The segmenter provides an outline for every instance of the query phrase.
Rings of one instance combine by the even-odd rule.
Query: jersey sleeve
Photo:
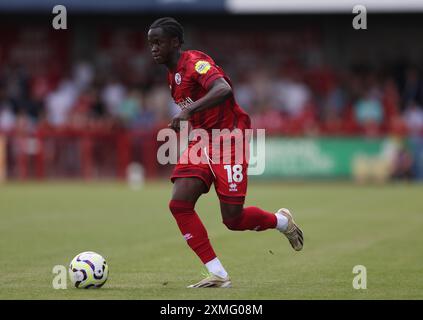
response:
[[[191,73],[192,73],[192,78],[198,83],[205,89],[207,90],[214,81],[219,78],[223,78],[225,76],[223,72],[211,61],[204,59],[194,59],[189,61]]]

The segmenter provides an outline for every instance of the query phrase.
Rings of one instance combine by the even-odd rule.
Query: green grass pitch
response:
[[[345,183],[306,183],[250,182],[246,205],[256,205],[272,212],[283,206],[290,208],[305,234],[305,248],[300,252],[293,251],[284,237],[275,230],[235,232],[227,230],[221,222],[217,199],[213,190],[202,198],[196,208],[208,230],[214,248],[233,279],[233,289],[186,289],[185,286],[202,279],[203,266],[185,243],[167,207],[171,183],[160,182],[149,184],[139,191],[130,190],[125,184],[111,183],[9,183],[0,186],[0,299],[423,299],[423,185],[404,184],[363,186]],[[55,290],[52,286],[53,277],[52,268],[56,265],[68,265],[71,259],[81,251],[97,251],[106,258],[110,268],[109,279],[103,288],[95,290],[73,289],[68,281],[68,290]],[[355,265],[364,265],[367,269],[367,290],[354,290],[352,284],[354,275],[352,271]]]

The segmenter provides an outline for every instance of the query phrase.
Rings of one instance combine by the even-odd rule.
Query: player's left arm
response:
[[[202,97],[191,104],[174,117],[169,125],[173,129],[178,132],[180,128],[180,121],[186,121],[195,113],[203,110],[220,104],[233,95],[232,88],[228,83],[223,77],[219,77],[213,81],[210,85],[207,93]]]

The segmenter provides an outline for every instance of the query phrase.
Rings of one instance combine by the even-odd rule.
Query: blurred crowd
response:
[[[224,68],[232,80],[235,94],[239,104],[250,114],[254,128],[265,128],[269,134],[297,135],[355,135],[376,136],[389,134],[404,135],[421,135],[423,131],[423,71],[417,66],[409,64],[386,65],[381,69],[363,63],[344,67],[335,67],[327,61],[317,46],[301,42],[303,46],[287,53],[274,47],[272,53],[266,50],[266,44],[260,44],[260,48],[241,46],[249,40],[241,38],[236,50],[225,50],[225,38],[220,36],[221,45],[216,45],[217,38],[202,42],[194,37],[193,43],[198,43],[197,49],[205,50]],[[45,68],[45,72],[34,75],[22,64],[12,62],[2,65],[0,71],[0,131],[7,132],[16,131],[33,132],[39,128],[108,129],[146,130],[165,126],[178,109],[171,99],[164,67],[155,66],[146,47],[127,59],[124,49],[106,51],[99,50],[89,61],[75,61],[62,70],[57,67]]]
[[[361,159],[357,164],[357,172],[360,179],[381,169],[380,177],[388,176],[399,179],[414,177],[419,156],[423,152],[423,70],[421,64],[413,64],[410,59],[392,58],[378,63],[368,57],[352,62],[340,58],[335,45],[323,48],[321,35],[313,29],[294,31],[275,31],[243,30],[232,31],[220,30],[194,31],[187,32],[185,49],[193,48],[208,53],[226,72],[231,79],[237,101],[251,115],[253,128],[266,128],[266,135],[300,136],[338,136],[395,137],[389,145],[390,165],[380,164],[378,159]],[[0,48],[0,132],[27,136],[35,133],[61,131],[68,132],[150,132],[167,126],[171,118],[180,108],[172,101],[166,79],[166,68],[154,64],[145,41],[145,30],[122,29],[94,31],[97,37],[96,42],[79,33],[74,43],[45,29],[26,28],[16,37],[6,33],[10,43]],[[80,48],[87,54],[77,53]]]

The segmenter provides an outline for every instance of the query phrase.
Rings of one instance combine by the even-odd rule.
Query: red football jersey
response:
[[[182,53],[175,69],[168,72],[168,82],[172,97],[182,110],[206,94],[213,81],[219,78],[223,78],[232,86],[230,80],[225,74],[222,68],[216,65],[212,58],[202,52],[194,50],[187,50]],[[194,113],[190,119],[191,124],[193,129],[200,128],[207,130],[216,129],[248,129],[251,125],[250,119],[248,115],[236,102],[234,97],[232,96],[220,104]]]

